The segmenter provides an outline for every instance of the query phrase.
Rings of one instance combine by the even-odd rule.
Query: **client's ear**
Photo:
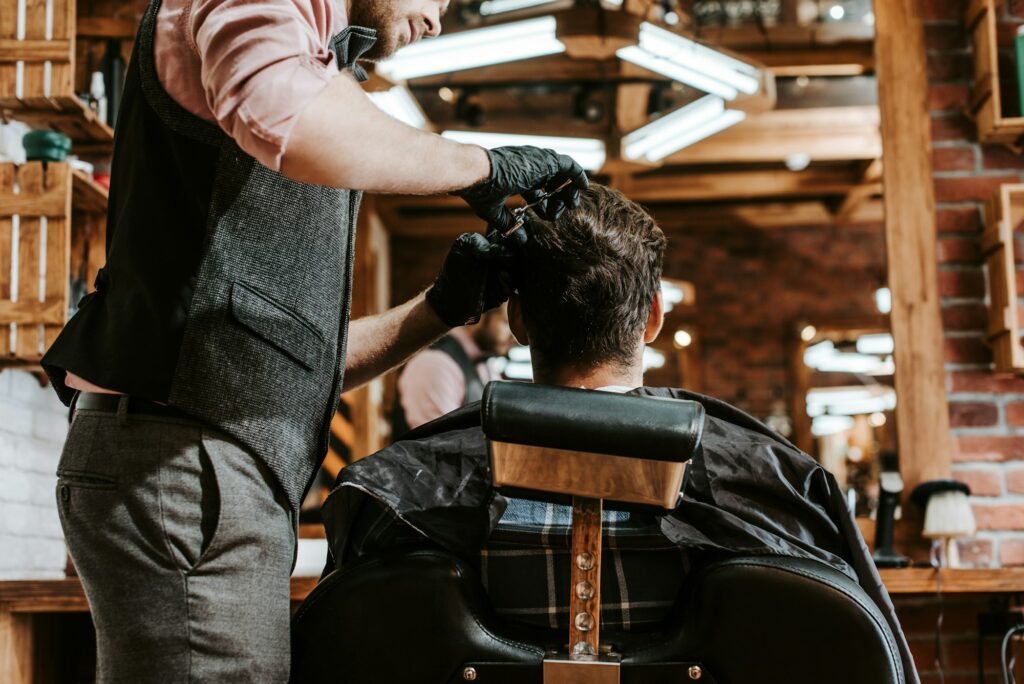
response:
[[[514,337],[519,344],[526,346],[530,344],[528,332],[523,318],[520,298],[517,293],[513,293],[508,300],[507,312],[510,329]]]
[[[651,306],[644,332],[644,344],[651,344],[658,336],[664,323],[664,307],[663,296],[659,288],[652,301]]]

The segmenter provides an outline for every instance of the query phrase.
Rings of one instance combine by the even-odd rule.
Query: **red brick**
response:
[[[973,504],[973,508],[978,530],[1024,530],[1024,504],[1005,504],[985,505]],[[1005,546],[1007,541],[1003,541],[1001,545],[1000,554],[1004,564],[1007,564]],[[1020,548],[1020,559],[1017,564],[1024,563],[1024,539]],[[1015,551],[1012,558],[1018,558]]]
[[[923,20],[946,19],[954,19],[959,20],[963,19],[964,5],[960,0],[922,0],[920,4],[922,16]]]
[[[937,230],[941,233],[955,232],[974,233],[979,232],[982,226],[981,215],[978,209],[970,207],[937,208],[936,215]]]
[[[993,497],[1002,495],[1002,480],[1000,472],[994,470],[980,469],[972,469],[970,470],[958,470],[953,473],[953,478],[969,486],[973,496]]]
[[[1024,493],[1024,468],[1011,468],[1006,471],[1006,486],[1008,492],[1016,494]]]
[[[975,158],[973,148],[968,146],[959,146],[957,147],[944,147],[934,148],[933,153],[933,168],[937,171],[969,171],[975,169]]]
[[[1003,169],[1024,169],[1024,155],[1017,154],[1005,147],[1000,145],[985,145],[981,147],[982,167],[986,169],[998,170]]]
[[[978,240],[974,238],[957,238],[947,237],[939,240],[937,246],[938,259],[940,263],[963,263],[980,264],[980,253]]]
[[[954,437],[953,442],[954,447],[952,456],[956,462],[1024,460],[1024,436],[1008,435],[959,435]]]
[[[939,202],[981,201],[987,201],[998,191],[1001,185],[1019,182],[1019,176],[1004,175],[983,177],[971,176],[948,178],[936,178],[934,182],[936,199]]]
[[[993,541],[982,539],[967,539],[957,541],[957,546],[961,564],[965,566],[978,567],[991,567],[994,556]],[[976,623],[976,612],[972,616],[974,619],[969,624],[972,628]],[[944,617],[944,628],[947,623]]]
[[[944,330],[984,330],[987,325],[987,308],[980,303],[945,305],[941,311]]]
[[[1007,424],[1011,426],[1024,426],[1024,402],[1008,402],[1005,407]]]
[[[1003,566],[1017,566],[1024,565],[1024,539],[1003,539],[1000,544],[1000,559]]]
[[[940,271],[938,275],[939,292],[941,296],[954,297],[972,297],[983,298],[985,294],[985,282],[983,272],[979,269]]]
[[[986,427],[996,425],[998,421],[998,410],[995,404],[986,402],[975,402],[949,401],[950,422],[952,427]]]
[[[961,371],[951,373],[951,392],[972,392],[997,394],[1012,393],[1024,393],[1024,378],[1010,373],[998,373],[986,371]]]
[[[976,128],[973,122],[961,113],[953,111],[931,117],[932,139],[936,141],[962,140],[972,142],[976,139]]]
[[[926,49],[931,50],[945,50],[963,48],[967,47],[966,33],[962,24],[931,24],[925,26],[925,41]]]
[[[970,55],[953,53],[954,54],[932,54],[927,57],[927,74],[930,82],[953,81],[962,80],[970,78],[972,73],[972,67]]]
[[[948,362],[957,363],[991,363],[992,359],[991,349],[985,342],[983,338],[977,337],[959,337],[944,339],[944,357]]]
[[[969,97],[969,89],[966,84],[956,83],[934,83],[929,85],[928,92],[928,109],[932,112],[962,109],[967,104]]]
[[[997,44],[1002,47],[1008,47],[1012,46],[1018,30],[1023,23],[1019,21],[1009,21],[1003,20],[997,22]]]

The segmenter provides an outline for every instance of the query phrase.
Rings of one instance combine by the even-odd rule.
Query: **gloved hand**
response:
[[[589,187],[585,171],[570,157],[551,150],[528,146],[497,147],[488,151],[491,163],[491,173],[487,180],[456,193],[466,201],[478,216],[486,221],[489,227],[504,233],[514,225],[515,220],[510,210],[505,207],[505,202],[514,195],[522,194],[530,201],[539,197],[543,191],[550,191],[570,179],[571,184],[533,209],[538,215],[549,221],[557,219],[566,208],[574,208],[579,204],[579,192]]]
[[[444,261],[434,283],[426,294],[426,299],[442,321],[450,327],[454,327],[477,322],[483,312],[498,306],[507,300],[513,290],[507,268],[516,257],[516,252],[508,246],[490,240],[478,233],[464,233],[455,240]]]

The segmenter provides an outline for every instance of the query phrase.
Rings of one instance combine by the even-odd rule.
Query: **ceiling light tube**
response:
[[[566,46],[556,38],[556,21],[553,15],[460,32],[453,35],[430,39],[403,48],[390,58],[376,64],[377,73],[392,81],[401,81],[435,74],[446,73],[564,52]]]
[[[587,171],[598,171],[603,165],[606,158],[606,149],[604,141],[599,139],[514,134],[471,131],[445,131],[442,136],[455,141],[478,145],[490,149],[503,146],[530,145],[543,148],[553,149],[574,159]]]
[[[416,100],[406,86],[396,86],[387,91],[373,92],[367,93],[371,100],[383,111],[393,117],[413,127],[426,130],[429,126],[428,120]]]
[[[556,0],[483,0],[480,5],[479,12],[481,16],[489,16],[541,6],[554,2]]]
[[[645,159],[654,162],[742,121],[746,115],[743,111],[725,109],[725,102],[719,97],[708,95],[660,118],[628,134],[622,141],[622,157],[631,160]]]
[[[758,92],[761,86],[760,71],[753,66],[644,21],[640,27],[638,45],[623,48],[616,52],[620,58],[700,90],[732,101],[741,93],[752,95]]]

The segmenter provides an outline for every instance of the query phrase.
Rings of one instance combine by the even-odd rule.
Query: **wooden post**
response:
[[[0,680],[6,684],[30,684],[33,679],[33,662],[32,615],[10,612],[0,607]]]
[[[570,600],[570,626],[569,655],[571,659],[588,659],[599,655],[602,514],[602,499],[574,497],[572,513],[572,542]]]
[[[927,105],[927,80],[920,0],[875,0],[876,34],[875,44],[884,164],[884,202],[889,286],[892,292],[891,328],[895,343],[897,418],[901,472],[908,492],[921,481],[950,476],[949,421],[943,355],[943,336],[937,280],[936,239],[930,120]]]

